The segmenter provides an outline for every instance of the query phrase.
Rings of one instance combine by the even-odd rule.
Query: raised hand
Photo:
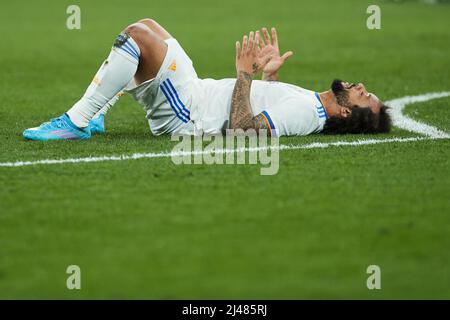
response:
[[[252,76],[253,76],[261,72],[269,62],[271,58],[270,52],[262,52],[259,46],[260,40],[261,38],[258,30],[255,34],[252,30],[247,38],[247,36],[243,36],[242,47],[239,41],[236,42],[236,68],[238,73],[243,72],[247,73]]]
[[[265,56],[269,55],[270,60],[265,66],[263,70],[263,80],[278,80],[278,71],[282,66],[287,59],[293,55],[293,51],[288,51],[281,56],[279,48],[277,32],[275,28],[271,28],[271,37],[267,28],[262,28],[262,32],[264,37],[260,37],[259,41],[260,53]]]

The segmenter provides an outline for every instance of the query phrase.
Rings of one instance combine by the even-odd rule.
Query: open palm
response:
[[[281,56],[280,53],[278,41],[277,32],[275,28],[271,29],[272,36],[269,35],[267,28],[262,28],[263,37],[260,37],[259,45],[261,49],[260,54],[264,56],[270,56],[270,60],[263,69],[263,73],[270,76],[276,74],[281,67],[288,58],[293,55],[293,51],[288,51]]]

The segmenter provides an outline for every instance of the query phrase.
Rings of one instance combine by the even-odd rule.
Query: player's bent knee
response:
[[[146,25],[150,28],[157,26],[158,26],[157,22],[154,20],[150,18],[145,18],[138,21],[138,23],[141,23]]]
[[[125,28],[124,32],[128,34],[132,37],[134,38],[138,38],[143,35],[147,34],[152,31],[144,24],[139,22],[130,25],[126,28]]]
[[[166,30],[156,21],[150,18],[144,18],[146,19],[142,19],[137,23],[141,23],[145,25],[158,37],[163,40],[169,39],[173,36]]]

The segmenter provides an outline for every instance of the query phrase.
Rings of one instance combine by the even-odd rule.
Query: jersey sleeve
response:
[[[286,101],[281,105],[275,105],[264,107],[259,114],[263,116],[270,131],[272,136],[278,136],[307,135],[316,131],[318,126],[318,117],[315,108],[307,107],[300,105],[294,100],[292,101]]]

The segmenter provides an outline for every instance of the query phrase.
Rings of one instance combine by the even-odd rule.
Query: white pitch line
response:
[[[391,100],[385,103],[391,107],[390,111],[394,125],[407,130],[425,135],[426,137],[393,138],[381,139],[366,139],[353,141],[321,142],[299,145],[282,145],[275,147],[263,147],[239,149],[228,149],[216,150],[217,153],[252,152],[268,150],[268,148],[279,151],[305,149],[323,148],[345,146],[358,146],[387,143],[399,143],[450,138],[450,135],[434,127],[418,122],[403,115],[402,110],[408,104],[427,101],[438,98],[450,96],[450,92],[441,92],[439,93],[432,93],[415,96],[407,96],[402,98]],[[5,162],[0,163],[0,167],[20,167],[36,165],[68,164],[73,163],[82,163],[112,161],[117,161],[132,160],[154,158],[164,158],[188,155],[208,154],[210,151],[178,152],[142,153],[137,153],[129,155],[103,156],[93,157],[58,159],[48,159],[28,161]]]
[[[36,165],[67,164],[97,162],[132,160],[154,158],[162,158],[177,157],[208,154],[211,152],[207,150],[203,150],[201,151],[179,152],[142,153],[136,153],[129,155],[107,156],[78,158],[56,159],[49,159],[29,161],[6,162],[0,163],[0,167],[20,167]],[[221,154],[225,154],[237,152],[252,152],[263,151],[270,149],[274,151],[280,151],[304,149],[326,148],[344,146],[358,146],[397,142],[411,142],[436,139],[438,138],[424,137],[411,137],[407,138],[370,139],[363,140],[328,142],[329,143],[319,142],[301,145],[286,145],[250,148],[232,149],[226,149],[216,150],[216,153]]]
[[[450,96],[450,92],[439,92],[437,93],[430,93],[421,95],[413,96],[408,96],[388,101],[386,103],[390,108],[390,114],[393,120],[393,124],[397,127],[413,132],[419,133],[430,137],[437,138],[450,138],[449,134],[440,130],[437,128],[417,121],[405,116],[402,112],[405,106],[409,104],[428,101],[434,99]]]

